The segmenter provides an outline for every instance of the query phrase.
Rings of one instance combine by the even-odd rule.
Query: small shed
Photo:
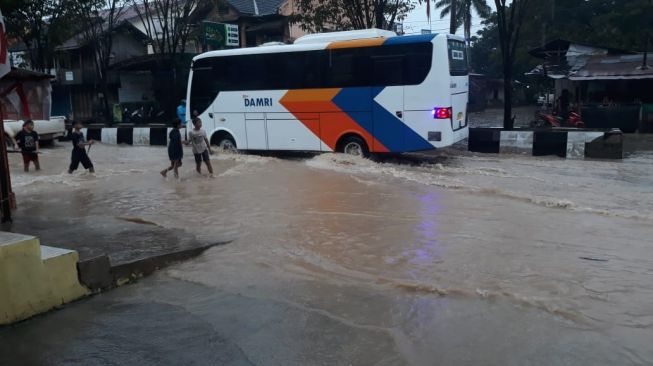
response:
[[[51,108],[51,81],[54,77],[51,75],[24,69],[16,68],[12,68],[10,72],[0,79],[0,105],[2,109],[3,118],[10,120],[32,119],[43,120],[49,120]]]
[[[50,83],[51,75],[31,71],[12,67],[9,73],[0,78],[0,132],[4,132],[4,120],[35,119],[49,119],[51,99],[50,94],[51,88]],[[0,203],[2,214],[2,222],[12,221],[10,209],[15,209],[16,205],[15,196],[12,190],[4,133],[1,134],[0,141]]]

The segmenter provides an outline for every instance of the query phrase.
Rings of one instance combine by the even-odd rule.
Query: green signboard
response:
[[[220,49],[225,48],[226,44],[226,30],[225,25],[221,23],[207,22],[202,23],[203,44],[210,46],[214,49]]]
[[[209,46],[214,49],[222,49],[228,47],[238,47],[239,45],[238,25],[210,22],[202,22],[202,38],[204,46]]]

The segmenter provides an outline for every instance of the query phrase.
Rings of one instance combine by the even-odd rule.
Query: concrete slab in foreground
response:
[[[45,246],[40,246],[39,238],[7,232],[0,232],[0,325],[11,324],[45,312],[88,295],[117,287],[148,275],[171,264],[198,256],[213,246],[227,244],[222,242],[151,256],[130,262],[113,265],[107,255],[80,261],[77,251]]]
[[[77,272],[78,253],[74,251],[63,249],[41,246],[37,237],[5,232],[0,232],[0,325],[10,324],[50,310],[54,308],[88,295],[90,291],[79,283]]]

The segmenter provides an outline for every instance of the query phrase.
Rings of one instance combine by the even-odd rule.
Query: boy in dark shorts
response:
[[[199,175],[201,172],[201,166],[203,160],[209,172],[209,177],[213,177],[213,169],[210,161],[209,154],[213,155],[206,133],[202,128],[202,120],[198,117],[193,118],[193,124],[194,128],[188,134],[188,138],[192,148],[196,163],[196,169]]]
[[[170,131],[169,136],[168,155],[171,163],[169,167],[161,171],[160,174],[165,178],[167,177],[167,173],[172,170],[174,173],[175,178],[179,178],[178,169],[182,165],[183,151],[183,147],[182,142],[181,135],[179,130],[183,127],[180,120],[175,120],[173,123],[173,129]]]
[[[75,122],[71,136],[73,147],[71,158],[71,162],[68,173],[71,174],[77,169],[80,163],[81,163],[85,170],[86,168],[90,173],[94,173],[94,167],[90,159],[87,154],[86,147],[94,144],[93,139],[87,142],[84,137],[83,133],[81,132],[82,126],[81,122]]]
[[[15,135],[15,139],[21,151],[23,159],[25,172],[29,171],[30,162],[33,162],[37,171],[40,171],[40,165],[38,157],[39,149],[39,138],[38,134],[34,129],[34,123],[30,120],[26,120],[23,124],[23,129]]]

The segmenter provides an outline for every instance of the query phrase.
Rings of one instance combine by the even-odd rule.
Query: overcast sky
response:
[[[404,30],[406,34],[413,34],[420,33],[422,29],[431,29],[435,33],[448,32],[450,22],[448,17],[440,19],[440,10],[435,8],[433,0],[431,3],[431,21],[427,21],[426,8],[426,4],[418,5],[408,16],[404,21]],[[481,22],[481,18],[475,17],[472,24],[472,36],[482,27]],[[494,1],[489,0],[488,5],[495,9]],[[458,34],[463,35],[463,30],[459,29]]]

